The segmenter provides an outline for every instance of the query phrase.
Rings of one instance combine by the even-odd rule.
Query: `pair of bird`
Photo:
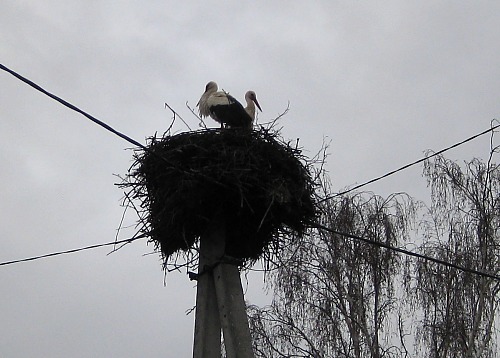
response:
[[[233,97],[224,91],[218,91],[218,85],[212,81],[206,85],[205,90],[197,104],[199,108],[199,113],[201,117],[210,117],[221,124],[221,127],[252,129],[255,117],[256,107],[261,111],[262,110],[258,102],[254,91],[248,91],[245,95],[245,99],[247,103],[246,109]]]

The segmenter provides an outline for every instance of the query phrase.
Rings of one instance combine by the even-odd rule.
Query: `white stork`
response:
[[[213,81],[211,81],[206,85],[205,90],[197,104],[199,108],[199,113],[201,117],[206,117],[211,116],[211,115],[207,102],[208,98],[213,94],[217,92],[218,88],[218,84]]]
[[[247,106],[245,110],[252,120],[252,124],[255,119],[255,111],[256,113],[255,105],[261,112],[262,110],[258,102],[255,92],[250,90],[246,92],[245,97],[245,101],[246,99]]]
[[[206,85],[205,91],[201,97],[197,105],[199,109],[200,116],[205,117],[209,116],[221,124],[231,128],[246,128],[251,129],[255,114],[255,104],[261,110],[254,91],[248,91],[245,97],[248,106],[245,108],[233,97],[227,93],[222,91],[217,91],[218,87],[216,83],[212,81]]]

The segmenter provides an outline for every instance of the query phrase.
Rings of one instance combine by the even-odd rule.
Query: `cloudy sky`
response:
[[[426,149],[438,150],[488,128],[500,111],[500,3],[496,1],[287,1],[198,2],[190,1],[3,1],[0,13],[0,62],[141,142],[147,137],[167,129],[172,115],[163,107],[167,101],[195,128],[197,123],[184,104],[195,105],[207,82],[213,80],[240,100],[248,89],[255,90],[264,111],[258,118],[262,123],[279,115],[290,101],[290,111],[280,122],[285,139],[299,139],[307,155],[314,155],[325,141],[330,143],[327,168],[336,191],[360,183],[420,158]],[[187,357],[191,355],[194,316],[185,313],[194,306],[195,286],[184,273],[169,274],[164,282],[160,259],[144,241],[138,241],[111,255],[106,248],[0,267],[0,357]],[[113,241],[124,209],[119,205],[123,194],[114,184],[120,180],[114,174],[125,174],[131,163],[129,144],[0,70],[0,262]],[[403,191],[424,200],[429,196],[418,166],[364,188],[382,195]],[[446,154],[450,159],[463,160],[487,156],[490,139],[486,136]],[[262,275],[254,274],[245,285],[249,302],[263,304],[269,300],[262,293]],[[124,225],[132,225],[136,217],[127,214]],[[179,123],[174,130],[183,132],[187,128]],[[133,233],[125,229],[119,240]]]

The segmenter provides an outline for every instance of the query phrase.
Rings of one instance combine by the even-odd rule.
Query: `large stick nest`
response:
[[[225,254],[244,261],[257,259],[270,250],[276,250],[285,236],[301,235],[315,216],[314,190],[315,186],[310,165],[299,149],[281,141],[276,134],[266,129],[251,131],[232,129],[210,129],[168,136],[148,138],[148,150],[135,151],[135,160],[122,187],[128,189],[127,197],[131,200],[141,202],[136,208],[143,224],[140,230],[150,238],[162,252],[166,263],[169,257],[180,250],[186,252],[191,250],[199,238],[205,236],[215,220],[225,223],[226,237]]]

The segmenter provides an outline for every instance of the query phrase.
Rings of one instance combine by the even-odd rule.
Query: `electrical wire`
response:
[[[141,143],[134,139],[116,130],[106,123],[102,121],[82,110],[74,105],[55,95],[42,88],[42,87],[32,81],[12,70],[0,63],[0,69],[1,69],[11,74],[23,82],[53,99],[62,104],[68,108],[73,110],[81,114],[95,123],[121,138],[132,144],[157,157],[164,161],[169,165],[177,170],[187,174],[192,174],[183,169],[176,166],[165,158]]]
[[[485,277],[491,278],[500,281],[500,276],[468,268],[442,260],[403,249],[359,236],[334,230],[318,223],[315,223],[310,226],[330,233],[346,237],[397,252],[410,256],[422,259],[470,273]],[[92,245],[84,247],[51,253],[27,258],[8,261],[0,262],[0,266],[3,266],[30,261],[67,254],[108,246],[122,244],[127,244],[137,240],[147,237],[146,233],[138,236],[127,239],[100,244]]]
[[[424,162],[426,160],[441,154],[457,147],[475,139],[490,132],[491,132],[500,127],[500,123],[484,131],[474,135],[468,138],[436,152],[432,154],[405,165],[397,169],[391,171],[385,174],[362,183],[353,187],[349,189],[326,197],[319,201],[320,203],[343,195],[375,182],[397,173],[417,164]]]
[[[32,87],[69,108],[83,115],[95,123],[130,143],[139,147],[144,150],[149,152],[149,148],[128,136],[116,130],[104,122],[98,119],[63,99],[47,91],[32,81],[12,70],[0,63],[0,69],[4,70]],[[460,142],[427,156],[405,165],[399,168],[355,186],[347,190],[326,197],[319,201],[320,203],[339,196],[343,195],[380,180],[397,173],[410,167],[423,162],[428,159],[443,153],[475,139],[478,137],[493,131],[500,127],[500,124],[488,129],[480,133],[474,135]]]
[[[4,70],[25,83],[67,107],[81,114],[95,123],[130,143],[144,150],[149,151],[147,147],[126,135],[116,130],[107,124],[61,98],[49,92],[30,80],[0,63],[0,69]],[[319,224],[314,224],[313,226],[322,230],[361,241],[411,256],[423,259],[467,272],[476,274],[482,276],[500,280],[500,276],[495,275],[467,268],[438,259],[423,255],[375,241],[354,235],[336,231]],[[333,198],[343,195],[367,185],[385,178],[396,173],[461,145],[490,132],[500,127],[499,124],[446,148],[394,170],[342,192],[329,196],[319,201],[320,203]],[[93,245],[81,248],[52,253],[28,258],[4,262],[0,262],[0,266],[29,261],[65,254],[68,254],[91,249],[123,243],[129,243],[145,237],[145,234],[132,238],[108,243]]]
[[[127,239],[116,241],[100,244],[92,245],[80,248],[73,249],[46,254],[22,259],[0,262],[0,266],[4,266],[19,263],[37,260],[39,259],[57,256],[65,254],[69,254],[82,251],[87,250],[108,246],[120,244],[127,244],[137,240],[145,238],[147,235],[143,234],[143,235],[136,236]]]
[[[485,277],[491,278],[495,280],[500,281],[500,276],[493,274],[485,272],[472,269],[428,256],[420,254],[407,250],[396,247],[377,241],[351,234],[337,231],[317,223],[313,223],[311,226],[321,230],[327,231],[327,232],[363,242],[397,252],[410,256],[422,259],[433,262],[438,264],[457,269],[461,271],[470,273]]]
[[[23,76],[12,70],[0,63],[0,69],[4,70],[35,89],[41,92],[60,103],[69,108],[81,114],[95,123],[118,136],[123,139],[134,145],[139,147],[144,150],[148,151],[148,148],[142,144],[126,135],[116,130],[109,125],[91,115],[72,104],[57,96],[49,92],[37,84]]]

